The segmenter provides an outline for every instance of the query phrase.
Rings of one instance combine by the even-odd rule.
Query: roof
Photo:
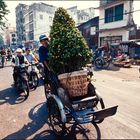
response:
[[[99,16],[98,16],[96,17],[95,17],[91,19],[86,22],[83,23],[78,26],[78,28],[80,28],[86,25],[87,24],[88,24],[92,23],[97,25],[99,22]]]
[[[124,41],[119,44],[121,45],[130,45],[130,47],[140,47],[140,42],[138,43],[134,41]]]

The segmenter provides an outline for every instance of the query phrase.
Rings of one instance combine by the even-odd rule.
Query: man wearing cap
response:
[[[48,60],[49,54],[48,56],[49,52],[49,40],[47,36],[45,35],[41,35],[39,38],[39,40],[42,46],[39,48],[39,61],[43,64],[44,68],[45,79],[44,80],[45,90],[47,91],[48,90],[49,92],[48,79],[48,75],[50,71],[50,69],[48,65]]]
[[[14,67],[13,74],[13,78],[16,86],[17,82],[16,84],[18,73],[17,65],[18,66],[22,64],[26,64],[24,63],[29,64],[28,60],[26,58],[23,54],[23,52],[21,48],[17,48],[16,52],[16,56],[13,56],[12,61],[12,66]]]
[[[49,70],[48,63],[47,64],[49,49],[49,40],[46,35],[41,35],[39,38],[41,45],[42,45],[39,49],[39,60],[44,66],[45,70]]]

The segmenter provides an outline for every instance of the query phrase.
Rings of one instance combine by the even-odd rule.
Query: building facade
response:
[[[16,29],[17,33],[16,31],[17,35],[17,44],[20,45],[24,43],[25,41],[25,36],[24,21],[24,16],[23,12],[27,5],[23,4],[18,4],[15,10],[16,14]]]
[[[82,34],[86,41],[90,49],[94,50],[93,51],[97,49],[98,45],[98,41],[99,33],[98,31],[99,27],[99,17],[94,17],[96,18],[93,18],[86,22],[79,25],[78,28]]]
[[[10,26],[6,28],[4,32],[4,45],[7,47],[16,48],[17,46],[17,39],[16,28],[14,27],[10,27]]]
[[[27,7],[26,8],[24,11],[24,17],[25,23],[24,23],[26,38],[26,42],[29,41],[38,41],[39,36],[42,34],[47,34],[45,35],[49,36],[50,30],[50,28],[52,24],[54,15],[56,8],[54,6],[42,3],[35,3]]]
[[[49,36],[50,30],[50,28],[52,24],[54,15],[56,8],[54,6],[43,3],[34,3],[30,5],[19,4],[16,8],[16,22],[17,36],[17,40],[19,45],[25,45],[23,44],[28,43],[35,44],[32,42],[37,42],[41,34],[45,34],[48,36]]]
[[[74,20],[77,26],[91,19],[95,16],[95,9],[92,7],[86,9],[80,10],[78,10],[77,6],[73,6],[75,7],[68,8],[67,10],[70,15]]]
[[[99,13],[99,18],[100,16],[99,23],[99,46],[101,46],[105,44],[107,42],[111,45],[122,42],[123,41],[127,41],[129,40],[129,36],[130,30],[134,30],[134,23],[132,14],[133,8],[133,0],[121,1],[123,0],[103,0],[105,1],[100,0]]]

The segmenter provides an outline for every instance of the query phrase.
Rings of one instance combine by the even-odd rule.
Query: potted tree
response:
[[[53,24],[51,28],[50,37],[50,51],[49,49],[50,55],[50,64],[55,72],[59,75],[59,78],[63,86],[68,89],[69,92],[71,96],[78,96],[81,94],[85,94],[86,90],[86,85],[87,79],[86,72],[82,70],[82,67],[85,67],[87,63],[91,60],[91,52],[87,45],[86,41],[85,40],[78,29],[78,28],[75,27],[75,23],[74,21],[67,12],[64,8],[58,8],[55,13],[54,19],[53,20]]]

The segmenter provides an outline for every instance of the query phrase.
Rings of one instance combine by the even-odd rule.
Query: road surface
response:
[[[138,71],[138,67],[134,67],[129,69],[119,68],[114,68],[109,70],[95,71],[94,74],[95,82],[93,82],[103,98],[106,106],[107,107],[118,105],[118,110],[115,116],[109,117],[104,120],[101,124],[97,125],[93,125],[89,124],[83,126],[89,128],[90,132],[85,133],[78,129],[73,127],[75,126],[70,127],[71,132],[59,139],[83,139],[87,138],[92,139],[136,139],[140,139],[140,80]],[[39,87],[35,91],[31,91],[29,98],[25,101],[20,97],[16,94],[16,89],[13,88],[12,83],[13,83],[12,76],[12,68],[7,64],[6,68],[0,69],[0,139],[51,139],[58,139],[53,132],[49,127],[47,120],[46,101],[42,84],[40,83]]]

